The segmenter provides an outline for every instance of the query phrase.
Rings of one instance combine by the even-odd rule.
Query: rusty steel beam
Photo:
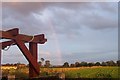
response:
[[[3,49],[8,46],[12,45],[14,42],[15,41],[5,41],[7,42],[2,42],[0,43],[1,49]]]
[[[27,48],[23,42],[18,40],[15,40],[16,43],[19,48],[22,52],[24,56],[25,56],[28,61],[32,66],[37,75],[39,75],[39,67],[38,63],[37,63],[35,58],[33,57],[31,53]]]
[[[32,56],[35,58],[35,59],[37,63],[37,50],[38,52],[37,47],[37,43],[34,43],[30,42],[29,45],[29,51],[30,51]],[[31,63],[29,63],[29,77],[31,78],[39,76],[38,75],[35,71]],[[39,67],[38,70],[40,71]],[[38,63],[38,65],[39,65],[39,64]]]

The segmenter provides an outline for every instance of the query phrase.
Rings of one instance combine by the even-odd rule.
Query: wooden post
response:
[[[19,47],[23,54],[29,62],[36,73],[38,76],[39,74],[39,67],[38,63],[37,63],[35,58],[33,57],[31,52],[30,52],[22,41],[19,41],[17,40],[15,41],[18,47]]]
[[[0,80],[1,80],[2,76],[1,65],[2,67],[1,62],[1,45],[0,47]]]
[[[32,57],[33,55],[33,59],[34,57],[37,63],[37,43],[30,42],[29,45],[29,52],[30,50]],[[37,77],[39,75],[37,74],[36,74],[35,70],[34,70],[32,65],[31,64],[30,62],[29,64],[29,76],[30,78]],[[38,70],[39,70],[39,69],[38,68]]]

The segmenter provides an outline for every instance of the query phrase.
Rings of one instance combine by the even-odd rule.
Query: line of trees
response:
[[[99,66],[120,66],[120,60],[118,60],[115,62],[112,60],[104,62],[94,62],[96,63],[91,62],[89,63],[84,61],[82,62],[75,62],[74,64],[70,64],[67,62],[66,62],[62,65],[55,65],[57,66],[53,65],[55,66],[51,65],[50,60],[45,60],[44,58],[40,58],[42,59],[38,62],[41,68],[42,67],[86,67]],[[12,64],[8,64],[10,63],[2,65],[3,66],[13,66],[22,65],[23,66],[24,65],[25,67],[25,64],[18,63]],[[29,65],[30,64],[26,65],[29,66]]]
[[[66,61],[63,65],[63,67],[82,67],[82,66],[86,67],[99,66],[120,66],[120,60],[119,60],[115,62],[111,60],[110,61],[102,62],[95,62],[97,63],[89,62],[91,63],[86,62],[82,61],[84,62],[75,62],[74,64],[70,64],[67,62]]]
[[[66,61],[63,65],[59,66],[61,65],[57,66],[58,65],[55,66],[51,65],[50,61],[48,60],[43,59],[45,58],[41,58],[41,61],[39,61],[39,65],[42,67],[86,67],[99,66],[120,66],[120,60],[118,60],[115,62],[112,60],[104,62],[94,62],[96,63],[91,62],[89,63],[84,61],[82,62],[75,62],[74,64],[70,64],[67,62]],[[44,64],[43,65],[43,63],[44,63]]]

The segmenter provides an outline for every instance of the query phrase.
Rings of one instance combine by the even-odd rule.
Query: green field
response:
[[[58,73],[64,73],[66,78],[118,78],[118,67],[79,67],[77,68],[40,68],[41,72],[40,71],[40,76],[46,76],[44,77],[49,76],[55,76],[57,72]],[[12,74],[10,75],[16,75],[16,77],[28,78],[28,68],[26,67],[22,68],[16,70],[12,69],[9,70],[9,74],[7,70],[3,70],[3,75],[10,74],[8,75]]]
[[[95,67],[97,68],[85,68],[77,70],[69,71],[65,72],[66,76],[66,77],[73,78],[118,78],[118,67],[97,67],[99,68]]]

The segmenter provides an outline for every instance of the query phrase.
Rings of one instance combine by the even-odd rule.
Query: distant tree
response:
[[[89,68],[90,67],[94,66],[94,63],[88,63]]]
[[[42,66],[45,59],[43,58],[41,58],[41,66]]]
[[[42,62],[40,60],[38,63],[41,68],[42,66]]]
[[[44,67],[45,66],[46,67],[50,67],[50,62],[51,61],[47,60],[46,59]]]
[[[75,62],[75,67],[80,67],[80,63],[79,62]]]
[[[96,62],[95,65],[96,66],[100,66],[101,65],[100,62]]]
[[[119,60],[116,62],[118,67],[119,65],[120,67],[120,60]]]
[[[44,60],[44,58],[41,58],[42,63]]]
[[[11,65],[8,63],[4,65],[9,66]]]
[[[102,66],[107,66],[107,63],[106,62],[102,62],[101,65]]]
[[[63,67],[69,67],[69,63],[67,62],[66,61],[63,65]]]
[[[22,63],[18,62],[17,65],[18,63],[18,65]]]
[[[14,64],[11,64],[11,66],[14,66]]]
[[[115,66],[116,65],[114,61],[110,60],[112,61],[107,61],[106,64],[107,62],[107,66]]]
[[[17,64],[17,66],[18,70],[20,67],[19,65],[22,63],[19,62],[15,64]]]
[[[75,64],[70,64],[70,67],[75,67]]]
[[[14,66],[17,66],[17,63],[15,63]]]
[[[88,66],[87,62],[84,62],[84,61],[80,63],[80,66]]]

